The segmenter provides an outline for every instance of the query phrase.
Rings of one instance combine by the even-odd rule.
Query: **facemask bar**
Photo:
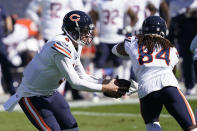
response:
[[[73,41],[80,45],[85,46],[83,45],[88,45],[92,42],[91,41],[89,42],[85,42],[82,40],[81,39],[81,32],[77,21],[75,21],[76,27],[76,29],[78,33],[78,38],[74,39],[72,35],[71,36],[69,32],[68,34],[68,30],[67,32],[65,28],[63,28],[63,30],[68,37]],[[89,37],[91,37],[92,40],[94,38],[92,37],[93,36],[91,33],[92,32],[88,32],[88,34],[91,34],[92,36]],[[89,39],[88,37],[87,39]]]

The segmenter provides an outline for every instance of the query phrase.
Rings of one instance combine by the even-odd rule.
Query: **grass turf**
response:
[[[120,104],[122,105],[118,105],[96,106],[90,107],[70,108],[73,113],[78,123],[80,131],[143,131],[145,130],[145,126],[139,112],[139,104]],[[14,112],[10,113],[4,112],[0,112],[0,131],[36,131],[36,130],[28,120],[24,114],[23,112]],[[182,131],[178,124],[177,123],[171,116],[165,117],[161,116],[160,118],[160,122],[163,131]],[[102,113],[112,113],[112,115],[103,115],[81,115],[74,113],[77,112],[81,112],[81,111],[85,112]],[[193,112],[197,105],[197,100],[191,100],[189,102],[193,110]],[[113,117],[113,113],[116,114],[121,113],[132,114],[136,114],[132,116],[121,116],[114,115]],[[163,108],[162,113],[163,114],[168,114],[165,108]]]

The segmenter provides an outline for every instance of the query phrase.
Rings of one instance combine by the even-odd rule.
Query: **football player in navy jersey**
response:
[[[197,128],[195,119],[194,114],[187,100],[184,95],[180,90],[178,82],[172,71],[174,67],[178,62],[178,54],[176,48],[165,38],[166,34],[166,23],[161,17],[157,16],[150,16],[144,20],[142,27],[142,33],[136,36],[132,36],[130,39],[126,39],[124,43],[118,44],[113,47],[112,52],[117,55],[121,57],[125,57],[126,56],[130,58],[133,64],[134,72],[137,78],[138,84],[138,96],[140,100],[140,104],[141,114],[145,122],[147,131],[161,131],[161,127],[159,123],[159,116],[164,105],[169,113],[175,118],[184,131],[197,131]]]
[[[47,42],[40,51],[36,54],[32,60],[25,69],[23,74],[24,76],[21,83],[16,92],[4,105],[5,110],[12,111],[15,106],[18,102],[26,115],[31,122],[38,130],[49,131],[78,131],[78,126],[76,121],[70,111],[69,105],[62,95],[56,91],[60,79],[64,78],[70,83],[72,87],[78,90],[82,90],[92,92],[100,92],[116,94],[118,98],[126,93],[124,91],[120,91],[118,86],[114,84],[114,79],[110,80],[107,84],[104,84],[105,80],[95,78],[86,74],[84,69],[80,61],[80,56],[81,50],[83,45],[90,45],[92,38],[92,33],[94,26],[92,22],[90,17],[85,13],[81,11],[75,10],[66,14],[63,21],[62,29],[64,33],[56,36],[52,39]]]

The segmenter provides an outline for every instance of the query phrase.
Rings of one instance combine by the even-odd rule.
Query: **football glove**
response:
[[[130,80],[131,84],[128,92],[127,93],[128,97],[129,96],[133,94],[138,91],[138,83],[133,80]]]
[[[123,79],[116,79],[114,82],[114,84],[118,86],[119,87],[117,92],[111,92],[103,93],[105,96],[113,98],[119,98],[126,94],[126,92],[128,92],[131,85],[131,82],[127,80]]]

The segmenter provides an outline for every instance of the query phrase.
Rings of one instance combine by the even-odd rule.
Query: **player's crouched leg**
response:
[[[161,131],[161,128],[159,122],[153,122],[146,124],[146,131]]]

